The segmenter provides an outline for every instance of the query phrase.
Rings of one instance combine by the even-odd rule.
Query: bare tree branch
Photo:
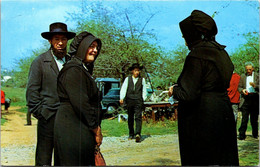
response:
[[[125,15],[129,24],[131,34],[132,40],[134,37],[133,30],[131,22],[126,11],[125,10]]]
[[[154,17],[156,13],[152,14],[148,20],[146,22],[143,27],[141,31],[142,34],[146,26],[152,18],[153,17]]]

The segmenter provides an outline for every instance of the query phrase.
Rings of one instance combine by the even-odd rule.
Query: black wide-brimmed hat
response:
[[[74,36],[75,38],[76,33],[72,32],[69,32],[67,29],[67,25],[63,23],[59,22],[57,22],[50,24],[49,31],[50,32],[45,32],[41,33],[41,36],[46,39],[48,40],[52,38],[52,36],[58,34],[62,34],[66,36],[68,40],[73,38]]]
[[[143,66],[141,66],[137,63],[134,63],[134,65],[133,63],[131,67],[129,67],[129,71],[131,71],[136,68],[139,68],[141,71],[143,68]]]

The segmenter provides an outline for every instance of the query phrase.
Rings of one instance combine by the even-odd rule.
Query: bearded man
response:
[[[53,141],[53,136],[55,115],[60,104],[59,99],[57,92],[57,78],[60,70],[62,69],[63,65],[68,58],[67,51],[66,49],[68,40],[73,38],[76,34],[73,32],[68,32],[66,24],[58,22],[51,24],[49,32],[44,32],[40,35],[44,38],[48,40],[51,45],[50,49],[46,52],[40,55],[32,62],[29,73],[28,77],[28,81],[26,93],[26,97],[28,109],[28,112],[32,113],[34,117],[38,119],[37,132],[37,142],[35,162],[35,166],[51,165],[52,156],[53,148],[54,148]],[[54,159],[55,162],[55,156]]]

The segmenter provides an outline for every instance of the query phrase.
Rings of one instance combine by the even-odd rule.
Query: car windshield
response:
[[[106,94],[109,95],[119,95],[119,90],[111,90]]]

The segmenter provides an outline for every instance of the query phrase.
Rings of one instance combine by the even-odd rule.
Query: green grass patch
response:
[[[259,162],[259,140],[253,138],[252,135],[252,129],[251,124],[249,119],[246,134],[247,136],[245,140],[238,140],[239,161],[239,165],[242,166],[258,166]],[[238,117],[237,124],[237,134],[239,134],[239,132],[238,130],[241,124],[241,117]],[[239,114],[241,114],[240,112]]]
[[[28,107],[26,106],[21,106],[20,110],[19,108],[18,111],[23,113],[27,113]]]
[[[239,159],[240,166],[258,166],[259,162],[259,140],[257,140],[251,137],[252,136],[247,136],[246,140],[240,141],[238,141]]]
[[[26,93],[26,89],[24,88],[19,88],[5,87],[1,87],[1,88],[5,93],[5,98],[7,98],[11,99],[11,106],[25,106],[26,104],[26,96],[25,98]]]
[[[8,121],[6,119],[2,117],[1,120],[1,125],[2,125],[6,124],[4,123]]]
[[[143,121],[142,128],[142,135],[159,135],[172,134],[176,134],[177,132],[177,123],[176,121],[172,121],[166,120],[162,122],[162,121],[156,123],[148,122]],[[123,122],[118,122],[118,120],[117,118],[112,120],[107,119],[103,120],[101,125],[102,127],[102,132],[104,137],[112,136],[117,137],[124,136],[128,136],[129,134],[127,121]]]

